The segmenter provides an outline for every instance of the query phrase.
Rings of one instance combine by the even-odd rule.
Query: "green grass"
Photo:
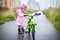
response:
[[[13,11],[16,9],[11,9],[5,8],[1,8],[0,11],[0,25],[6,23],[4,22],[8,22],[14,20],[15,20],[16,16],[16,12]]]
[[[1,8],[0,11],[0,25],[6,23],[4,22],[8,22],[16,19],[17,15],[17,11],[16,13],[17,8],[11,9],[5,8]],[[27,15],[32,13],[36,11],[37,10],[28,10],[24,13],[26,14],[27,14]]]
[[[56,27],[56,30],[57,28],[59,32],[60,30],[60,14],[56,15],[56,16],[54,20],[54,23]]]
[[[16,19],[14,18],[16,17],[14,17],[10,15],[7,16],[2,18],[0,18],[0,25],[6,23],[4,22],[8,22]]]
[[[38,10],[29,9],[24,13],[28,15],[29,14],[31,14],[37,11]]]
[[[51,8],[53,9],[48,9],[43,11],[49,20],[54,24],[56,29],[59,31],[60,31],[60,9],[55,9]]]

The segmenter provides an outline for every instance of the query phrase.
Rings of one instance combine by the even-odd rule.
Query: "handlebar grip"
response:
[[[41,13],[38,13],[38,15],[41,15]]]

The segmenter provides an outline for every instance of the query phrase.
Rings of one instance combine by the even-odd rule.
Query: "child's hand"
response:
[[[25,15],[23,16],[27,16],[29,15]]]
[[[28,15],[23,15],[26,16]]]

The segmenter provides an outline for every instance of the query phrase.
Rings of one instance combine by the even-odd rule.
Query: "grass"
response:
[[[6,23],[4,22],[8,22],[16,19],[17,15],[16,9],[18,8],[11,9],[5,8],[1,8],[0,11],[0,25]],[[27,15],[32,13],[36,11],[37,10],[31,10],[33,9],[29,10],[29,8],[25,13],[26,15],[27,13]]]
[[[0,18],[0,25],[5,23],[6,22],[11,21],[16,19],[12,16],[10,15],[7,16],[2,18]]]
[[[43,11],[49,20],[54,24],[56,29],[59,31],[60,31],[60,9],[56,9],[50,8],[48,9]]]
[[[13,9],[3,8],[1,9],[0,10],[0,25],[6,23],[4,22],[9,22],[10,21],[15,20],[16,16],[15,12],[13,11],[16,9]]]
[[[31,14],[37,11],[37,10],[30,9],[26,9],[28,10],[24,13],[28,15],[29,14]]]

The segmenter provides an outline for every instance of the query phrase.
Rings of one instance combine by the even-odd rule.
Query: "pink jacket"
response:
[[[16,21],[16,25],[19,25],[24,26],[24,21],[26,17],[22,16],[25,14],[20,10],[17,10],[18,13]]]

